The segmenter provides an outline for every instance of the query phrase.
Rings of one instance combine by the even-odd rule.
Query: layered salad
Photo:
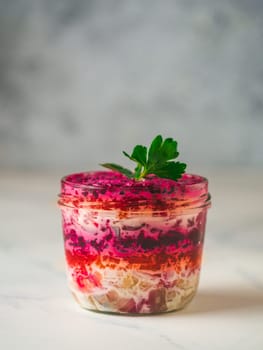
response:
[[[144,314],[165,312],[183,308],[193,297],[197,288],[199,277],[207,210],[209,203],[207,180],[201,176],[186,174],[176,181],[151,175],[144,179],[137,181],[115,171],[98,171],[73,174],[63,177],[59,202],[62,212],[67,272],[70,290],[79,304],[87,309],[113,313]]]

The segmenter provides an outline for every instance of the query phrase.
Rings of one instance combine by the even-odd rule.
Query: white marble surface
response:
[[[141,317],[114,316],[94,313],[80,309],[74,302],[66,287],[60,218],[55,199],[59,189],[59,175],[43,175],[0,173],[0,220],[1,224],[0,237],[0,348],[4,350],[15,349],[97,349],[156,349],[202,350],[207,349],[220,350],[224,349],[255,350],[263,349],[263,209],[262,201],[263,195],[262,179],[263,171],[243,172],[226,170],[220,173],[214,171],[205,173],[210,179],[213,206],[209,213],[202,273],[198,294],[192,303],[183,311],[164,315]]]

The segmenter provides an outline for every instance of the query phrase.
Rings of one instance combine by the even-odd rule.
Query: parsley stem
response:
[[[144,168],[143,172],[139,175],[138,180],[143,179],[141,178],[145,178],[148,173],[148,169],[146,168]]]

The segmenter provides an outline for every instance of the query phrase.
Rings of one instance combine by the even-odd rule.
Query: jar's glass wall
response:
[[[192,299],[196,291],[199,279],[207,210],[210,204],[207,179],[197,175],[185,174],[177,181],[151,177],[141,181],[130,180],[118,173],[110,172],[92,172],[69,175],[63,178],[59,203],[62,211],[66,261],[69,286],[75,298],[82,307],[92,310],[117,313],[144,314],[164,312],[181,309]]]

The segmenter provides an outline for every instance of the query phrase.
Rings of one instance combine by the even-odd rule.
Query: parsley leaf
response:
[[[153,140],[148,151],[146,146],[139,145],[135,146],[133,150],[131,155],[124,151],[123,150],[123,154],[131,160],[137,163],[134,172],[130,171],[130,170],[116,164],[110,163],[100,164],[103,166],[112,170],[118,171],[125,175],[129,178],[133,178],[137,180],[147,177],[147,175],[153,174],[159,177],[164,178],[175,180],[175,181],[179,179],[185,171],[186,167],[185,163],[176,162],[172,160],[177,158],[179,154],[177,150],[177,142],[171,138],[166,138],[164,141],[161,135],[157,135]]]
[[[135,146],[131,155],[132,156],[128,155],[124,150],[123,153],[124,155],[130,159],[137,162],[143,166],[147,165],[146,164],[147,154],[147,147],[140,145],[136,145],[138,146]]]
[[[171,179],[176,180],[181,177],[181,175],[185,172],[186,166],[186,164],[184,163],[175,162],[171,161],[173,162],[168,162],[163,165],[163,166],[158,168],[154,170],[154,174],[158,176],[158,177]]]
[[[102,163],[104,164],[99,164],[102,166],[115,171],[119,172],[123,174],[129,178],[134,178],[134,176],[133,172],[128,169],[125,168],[119,165],[112,163]]]

